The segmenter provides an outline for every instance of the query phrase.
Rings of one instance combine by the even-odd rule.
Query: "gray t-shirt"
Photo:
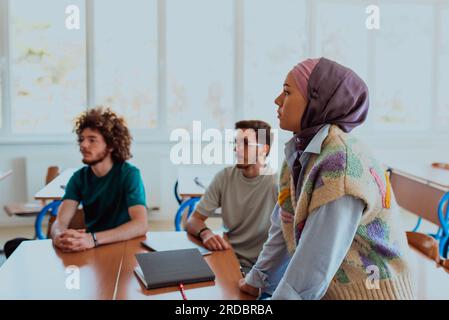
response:
[[[228,167],[218,172],[195,209],[202,215],[209,217],[213,216],[216,209],[221,207],[221,213],[225,230],[231,244],[240,262],[243,267],[251,267],[256,261],[268,236],[268,232],[271,224],[270,217],[277,200],[278,189],[277,184],[277,175],[263,175],[253,178],[248,178],[243,175],[242,170],[235,167]]]

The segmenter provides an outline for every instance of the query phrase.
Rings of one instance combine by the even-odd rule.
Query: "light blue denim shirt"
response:
[[[281,226],[279,205],[276,205],[272,213],[271,220],[272,225],[269,231],[269,236],[255,265],[246,277],[246,282],[255,287],[262,288],[264,292],[272,294],[272,299],[298,299],[303,300],[320,299],[324,296],[331,281],[346,255],[352,243],[365,206],[362,200],[346,195],[319,208],[309,216],[293,256],[288,255],[286,244],[283,237]],[[298,187],[302,182],[305,168],[312,153],[319,154],[321,150],[321,146],[329,131],[330,126],[326,124],[314,137],[299,158],[302,168],[298,181]],[[285,156],[290,169],[297,155],[294,137],[285,146]],[[297,197],[300,192],[300,188],[296,188]]]

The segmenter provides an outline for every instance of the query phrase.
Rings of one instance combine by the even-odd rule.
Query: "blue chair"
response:
[[[412,232],[417,232],[420,226],[422,221],[422,217],[419,217],[416,225],[413,229]]]
[[[188,207],[187,220],[193,212],[195,208],[197,203],[200,199],[200,197],[194,197],[188,199],[181,203],[180,207],[179,208],[176,213],[174,222],[176,231],[182,231],[181,225],[182,217],[182,216],[184,212]]]
[[[449,243],[449,192],[445,193],[439,202],[438,209],[438,217],[441,225],[435,234],[428,234],[436,240],[439,241],[439,253],[443,258],[447,258]],[[422,217],[419,217],[416,225],[412,232],[416,232],[420,226],[422,221]]]
[[[58,209],[62,202],[58,200],[52,202],[44,207],[40,212],[36,218],[35,223],[35,230],[36,238],[40,240],[48,238],[44,234],[42,230],[42,224],[43,220],[47,214],[48,213],[49,213],[53,216],[57,216]]]
[[[449,192],[447,192],[441,199],[438,206],[438,215],[440,222],[441,226],[438,231],[437,235],[439,242],[439,247],[440,253],[443,258],[447,258],[449,242]]]
[[[178,187],[178,180],[177,180],[174,186],[174,194],[175,198],[179,205],[183,204],[182,203],[182,199],[179,194]]]

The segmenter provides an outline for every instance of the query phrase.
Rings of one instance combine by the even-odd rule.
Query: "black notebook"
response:
[[[215,280],[215,275],[203,258],[198,249],[183,249],[176,250],[136,254],[136,256],[139,266],[134,270],[144,284],[147,289],[152,289],[171,286],[176,286],[181,283],[186,284],[207,281],[211,281]]]

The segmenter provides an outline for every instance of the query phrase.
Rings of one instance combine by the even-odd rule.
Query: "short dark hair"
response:
[[[76,118],[74,131],[75,131],[78,137],[78,141],[80,141],[83,130],[87,128],[98,131],[103,137],[108,147],[113,149],[111,156],[114,162],[124,162],[132,157],[130,149],[132,138],[123,117],[120,117],[109,108],[98,107],[85,111]]]
[[[261,129],[265,130],[265,144],[266,144],[271,148],[272,135],[271,132],[271,127],[268,123],[261,120],[243,120],[235,123],[235,129],[253,129],[256,133],[256,139],[258,139],[258,130]]]

